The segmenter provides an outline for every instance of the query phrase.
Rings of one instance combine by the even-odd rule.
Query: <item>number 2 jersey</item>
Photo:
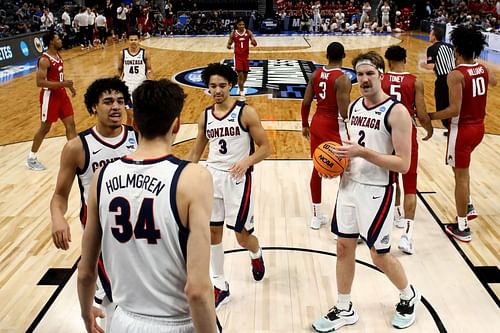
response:
[[[205,134],[209,143],[209,152],[207,160],[207,165],[216,169],[224,171],[228,171],[231,166],[245,158],[254,152],[254,145],[250,134],[241,122],[242,113],[246,103],[242,101],[237,101],[233,106],[223,117],[217,117],[214,113],[217,104],[209,107],[205,110]]]
[[[95,126],[80,133],[79,136],[83,146],[85,157],[85,163],[83,169],[77,169],[78,182],[80,190],[81,200],[81,204],[80,219],[83,226],[86,222],[88,197],[91,180],[94,174],[98,169],[136,150],[137,144],[137,137],[135,132],[132,127],[128,126],[122,125],[122,131],[120,135],[114,138],[105,138],[97,133]]]
[[[391,110],[398,102],[390,98],[375,106],[369,108],[364,105],[364,98],[360,97],[349,106],[349,129],[350,139],[355,142],[364,147],[380,153],[389,155],[394,153],[394,148],[392,142],[391,131],[388,120]],[[370,185],[385,186],[394,183],[397,178],[397,173],[380,167],[360,157],[353,157],[350,160],[346,171],[351,179],[359,183]]]
[[[146,63],[144,58],[145,54],[145,49],[140,48],[137,54],[132,55],[127,48],[122,50],[123,54],[123,80],[129,88],[129,92],[132,93],[141,83],[147,79],[146,72]]]
[[[105,268],[110,280],[114,302],[126,311],[138,314],[172,319],[190,319],[188,302],[184,290],[187,278],[186,263],[187,242],[189,231],[182,224],[178,213],[176,197],[179,176],[188,162],[180,160],[171,154],[160,158],[143,160],[132,160],[126,157],[120,159],[103,167],[97,183],[97,202],[102,232],[102,254]]]

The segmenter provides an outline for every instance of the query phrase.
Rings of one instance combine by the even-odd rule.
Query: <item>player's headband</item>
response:
[[[369,65],[373,67],[378,70],[382,75],[384,72],[382,68],[376,66],[371,60],[367,59],[361,59],[356,63],[355,68],[356,69],[361,65]]]

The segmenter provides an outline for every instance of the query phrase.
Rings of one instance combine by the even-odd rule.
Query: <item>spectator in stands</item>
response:
[[[71,18],[68,11],[68,7],[66,6],[64,6],[64,11],[61,17],[62,22],[63,24],[64,30],[67,35],[69,35],[71,31]]]
[[[49,8],[44,8],[43,13],[43,14],[40,19],[41,25],[41,30],[53,30],[54,28],[54,19],[53,15],[50,11]]]
[[[30,18],[30,10],[28,4],[25,2],[16,12],[17,19],[18,21],[22,21],[26,20]]]
[[[118,7],[116,12],[117,14],[117,19],[116,30],[117,38],[121,41],[124,36],[127,32],[127,16],[128,10],[124,3],[122,2],[120,6],[121,7]]]

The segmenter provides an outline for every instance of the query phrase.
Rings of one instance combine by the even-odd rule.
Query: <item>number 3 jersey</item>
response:
[[[129,88],[129,92],[132,93],[143,81],[147,79],[146,72],[146,65],[144,57],[145,51],[144,49],[140,48],[137,54],[133,55],[130,53],[128,49],[123,49],[123,80]]]
[[[207,165],[216,169],[224,171],[228,171],[231,166],[245,158],[254,152],[254,148],[253,141],[250,134],[241,122],[242,113],[246,104],[242,101],[237,101],[233,106],[225,115],[219,118],[214,113],[217,104],[210,107],[205,110],[205,134],[209,143],[209,152],[207,160]]]
[[[394,148],[392,142],[391,131],[388,120],[391,110],[398,102],[390,98],[386,100],[378,105],[369,108],[364,105],[364,98],[359,98],[351,104],[349,110],[349,136],[351,140],[364,147],[380,153],[389,155],[394,153]],[[380,167],[372,163],[361,157],[354,157],[350,159],[348,167],[346,171],[351,179],[357,182],[364,184],[380,186],[385,186],[394,183],[396,179],[397,173]]]
[[[126,157],[104,166],[97,182],[97,202],[102,232],[102,253],[104,265],[111,284],[114,302],[127,311],[138,314],[175,319],[189,318],[189,307],[184,291],[187,276],[186,267],[186,251],[189,230],[182,225],[178,212],[176,195],[179,176],[188,162],[180,160],[170,154],[161,158],[142,160],[132,160]]]

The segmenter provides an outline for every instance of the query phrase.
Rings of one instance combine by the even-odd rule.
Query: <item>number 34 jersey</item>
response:
[[[127,311],[139,314],[147,314],[152,316],[177,318],[188,317],[189,309],[184,290],[186,282],[186,256],[188,229],[182,225],[178,211],[176,195],[179,176],[188,162],[180,160],[171,155],[154,159],[134,160],[125,157],[103,167],[97,182],[97,202],[102,232],[102,253],[105,269],[109,277],[114,301]]]
[[[249,132],[242,124],[241,119],[245,104],[243,101],[238,101],[233,106],[226,114],[221,117],[217,117],[214,113],[216,105],[209,107],[205,110],[205,134],[209,143],[209,152],[207,162],[209,166],[222,171],[227,171],[236,163],[253,153],[254,149],[253,141]]]

